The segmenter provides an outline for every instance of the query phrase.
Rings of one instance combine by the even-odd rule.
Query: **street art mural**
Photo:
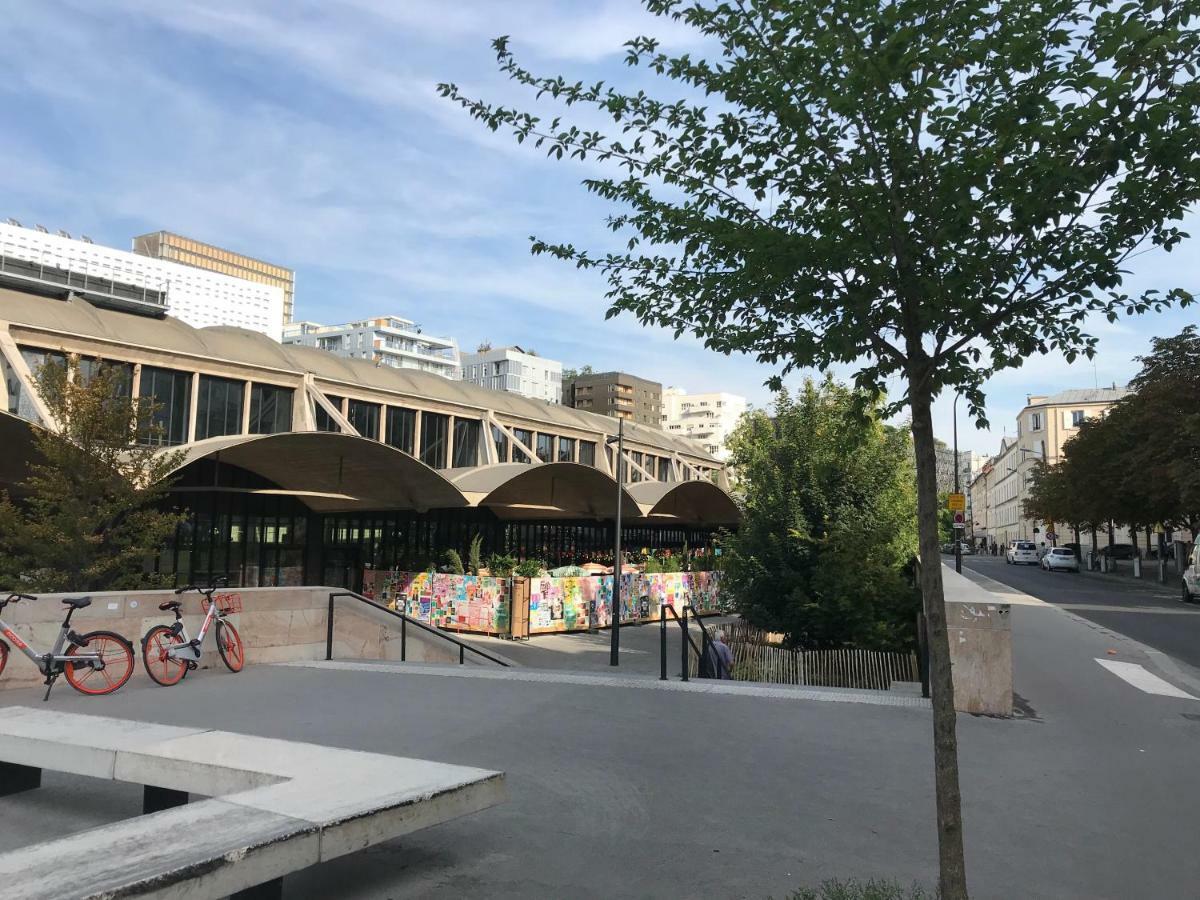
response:
[[[510,578],[419,572],[368,570],[364,573],[364,592],[369,598],[436,627],[491,634],[509,634],[513,587]],[[529,634],[579,631],[594,627],[607,627],[612,622],[612,576],[552,577],[529,578]],[[665,606],[680,613],[685,604],[702,613],[719,611],[721,572],[622,574],[621,622],[657,620]]]
[[[501,635],[509,631],[510,593],[511,584],[508,578],[423,572],[414,573],[391,571],[368,570],[364,575],[364,594],[375,601],[436,627]]]

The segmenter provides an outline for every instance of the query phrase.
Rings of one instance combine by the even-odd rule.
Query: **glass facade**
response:
[[[451,465],[456,468],[477,466],[479,462],[479,448],[481,432],[481,424],[479,420],[455,417],[454,422],[453,460]]]
[[[352,399],[348,403],[348,419],[361,436],[375,440],[379,439],[380,409],[381,405]]]
[[[516,440],[528,447],[532,441],[532,431],[518,428],[513,428],[512,432]],[[512,462],[521,463],[530,463],[531,461],[527,454],[514,444],[512,451]]]
[[[557,460],[561,462],[573,462],[575,455],[575,440],[570,438],[560,437],[558,441],[558,451]]]
[[[537,436],[537,442],[535,451],[539,460],[544,463],[551,462],[554,458],[554,451],[555,435],[539,432]]]
[[[643,478],[642,473],[637,467],[643,465],[643,455],[639,452],[630,452],[629,459],[632,465],[628,466],[628,482],[633,483],[641,482]]]
[[[442,414],[422,412],[421,417],[421,447],[420,458],[423,463],[437,469],[447,468],[447,449],[449,430],[449,416]]]
[[[249,430],[250,434],[272,434],[292,431],[292,410],[294,399],[293,389],[255,383],[251,388]]]
[[[508,461],[508,455],[509,443],[507,435],[497,426],[491,425],[491,436],[496,452],[496,456],[498,463],[504,463]]]
[[[340,432],[340,427],[320,403],[315,404],[315,422],[317,431],[334,432]],[[327,398],[332,405],[340,411],[343,406],[343,398],[327,394]]]
[[[595,467],[595,457],[596,443],[587,441],[579,441],[579,463]]]
[[[141,424],[139,439],[141,443],[153,445],[177,445],[187,442],[191,392],[191,375],[185,372],[148,366],[142,366],[139,384],[139,397],[151,405],[150,413]]]
[[[669,459],[660,457],[658,461],[658,480],[664,482],[671,481],[671,462]]]
[[[388,406],[386,416],[386,443],[410,455],[414,455],[414,443],[416,423],[416,411],[404,408]]]
[[[212,437],[241,433],[245,382],[209,376],[201,374],[197,399],[196,439],[201,440]]]

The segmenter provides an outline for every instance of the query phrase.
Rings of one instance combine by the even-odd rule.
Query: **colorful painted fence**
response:
[[[525,591],[513,589],[513,578],[368,570],[364,574],[364,595],[436,627],[492,634],[510,634],[513,597],[524,603]],[[612,622],[612,576],[550,577],[528,578],[528,634],[581,631],[591,627],[591,610],[595,604],[595,625],[604,628]],[[703,613],[719,611],[721,572],[627,574],[622,576],[621,622],[658,620],[664,606],[679,610],[686,604]]]
[[[509,633],[510,600],[512,587],[510,578],[458,575],[438,573],[367,570],[364,574],[364,595],[420,621],[443,628],[493,634]]]

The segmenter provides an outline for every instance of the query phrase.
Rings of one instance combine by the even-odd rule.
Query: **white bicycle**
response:
[[[159,609],[175,613],[175,622],[170,625],[156,625],[148,630],[142,640],[142,658],[147,673],[158,685],[171,686],[182,680],[190,670],[197,668],[205,638],[215,625],[217,648],[222,661],[233,672],[241,672],[245,660],[243,643],[236,629],[225,617],[242,609],[240,594],[214,594],[221,579],[215,579],[206,589],[191,585],[176,589],[176,595],[194,590],[202,594],[206,614],[196,638],[189,638],[180,610],[181,602],[177,600],[161,603]]]

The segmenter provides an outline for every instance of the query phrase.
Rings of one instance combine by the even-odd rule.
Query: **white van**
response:
[[[1189,560],[1189,564],[1182,575],[1182,602],[1193,602],[1200,598],[1200,542],[1193,549]]]
[[[1006,562],[1010,564],[1028,564],[1037,566],[1040,562],[1040,558],[1035,542],[1023,540],[1016,540],[1009,543],[1006,553]]]

